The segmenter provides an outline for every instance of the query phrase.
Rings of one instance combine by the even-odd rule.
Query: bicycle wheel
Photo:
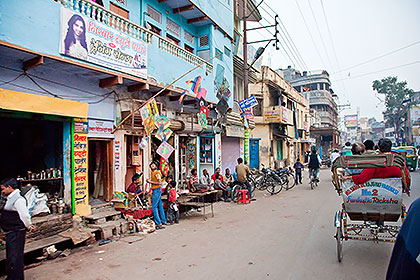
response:
[[[282,189],[283,188],[283,184],[280,184],[282,183],[276,181],[272,178],[268,178],[267,183],[267,191],[272,195],[279,193]]]
[[[336,228],[338,229],[337,230],[335,238],[336,238],[337,246],[337,257],[339,262],[342,262],[343,256],[343,249],[342,251],[343,243],[343,237],[342,230],[341,226]]]
[[[239,185],[238,184],[234,184],[236,185],[232,186],[231,199],[232,201],[236,203],[237,201],[237,194]]]
[[[255,177],[255,186],[258,190],[262,190],[266,189],[264,187],[264,175],[259,175]]]
[[[288,188],[285,189],[288,190],[289,190],[293,188],[296,184],[296,180],[295,176],[291,173],[288,173],[287,175],[289,182]]]
[[[315,186],[314,187],[315,183],[313,179],[311,179],[310,184],[311,190],[313,190]]]

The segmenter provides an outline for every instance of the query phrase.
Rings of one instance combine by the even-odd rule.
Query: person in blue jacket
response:
[[[407,217],[403,223],[396,240],[388,268],[386,278],[388,280],[403,280],[420,279],[420,198],[417,198],[411,205],[407,213]]]

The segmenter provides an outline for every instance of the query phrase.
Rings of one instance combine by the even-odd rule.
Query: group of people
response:
[[[197,173],[197,169],[191,169],[191,175],[188,181],[188,189],[193,192],[202,192],[210,190],[222,190],[222,200],[226,202],[230,201],[229,197],[229,193],[234,184],[240,183],[244,185],[248,190],[249,194],[251,198],[252,191],[251,186],[248,181],[247,177],[250,173],[249,167],[244,163],[242,158],[238,158],[234,173],[232,174],[228,167],[225,171],[225,175],[223,176],[219,167],[215,168],[215,172],[211,177],[208,172],[207,169],[203,169],[201,178],[200,179]]]
[[[389,166],[391,167],[377,168],[353,169],[346,169],[346,175],[342,176],[341,181],[352,180],[356,184],[363,184],[372,179],[373,178],[383,178],[402,177],[402,174],[400,168],[396,166]],[[355,142],[350,149],[352,155],[367,155],[384,154],[391,153],[392,145],[392,141],[386,138],[382,138],[384,139],[380,139],[376,147],[373,141],[369,140],[364,141],[363,143],[359,142]],[[410,175],[406,166],[405,165],[404,170],[406,181],[406,186],[410,186]],[[408,194],[410,193],[408,187],[402,190]],[[349,143],[347,143],[346,147],[350,147]],[[336,155],[334,160],[336,160]]]

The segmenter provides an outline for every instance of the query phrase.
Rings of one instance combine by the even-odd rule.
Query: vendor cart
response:
[[[402,200],[402,194],[403,190],[409,190],[409,186],[407,186],[404,162],[404,158],[400,155],[396,154],[384,154],[380,155],[343,156],[335,161],[332,169],[333,175],[333,183],[337,192],[343,199],[342,208],[336,212],[334,219],[334,225],[336,228],[335,238],[337,243],[337,253],[338,261],[341,262],[343,257],[343,244],[344,240],[360,240],[378,242],[395,242],[395,240],[400,228],[399,219],[403,222],[406,214],[406,210]],[[374,178],[363,184],[357,185],[351,180],[341,181],[341,176],[350,170],[369,168],[383,168],[389,166],[398,166],[401,170],[402,178]]]

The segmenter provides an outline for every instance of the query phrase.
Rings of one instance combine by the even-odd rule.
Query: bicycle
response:
[[[275,172],[282,178],[283,184],[283,188],[284,186],[285,190],[289,190],[293,188],[296,184],[296,180],[291,169],[290,168],[286,168]]]
[[[316,187],[318,186],[319,179],[318,179],[316,175],[317,173],[317,169],[310,169],[311,178],[310,179],[310,186],[312,190]]]

